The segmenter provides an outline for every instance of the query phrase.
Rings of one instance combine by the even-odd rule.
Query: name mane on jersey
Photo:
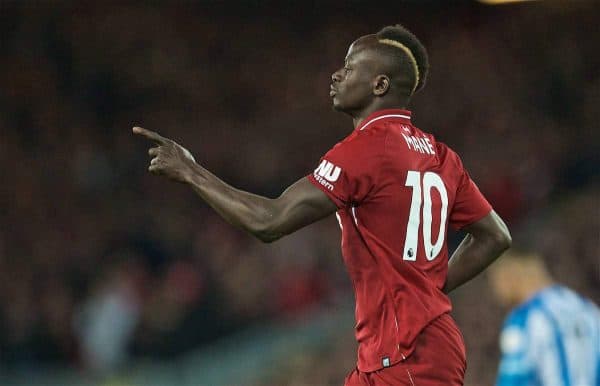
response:
[[[405,133],[401,133],[405,140],[409,149],[410,150],[417,151],[423,154],[435,155],[434,149],[428,137],[418,137],[410,135],[406,135]]]

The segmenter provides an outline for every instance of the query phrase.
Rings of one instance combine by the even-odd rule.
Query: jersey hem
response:
[[[362,368],[359,362],[357,362],[357,369],[364,373],[370,373],[382,370],[393,366],[405,361],[413,354],[416,349],[416,341],[420,334],[424,332],[430,325],[443,315],[450,314],[451,310],[447,310],[435,316],[421,328],[414,338],[410,343],[407,351],[403,352],[398,351],[395,355],[391,355],[390,366],[376,365],[367,366]]]
[[[469,222],[469,223],[462,225],[461,225],[458,227],[453,227],[454,230],[458,230],[459,231],[466,227],[475,223],[479,221],[488,215],[493,211],[493,207],[490,206],[489,210],[488,210],[483,214],[480,216],[476,216],[474,220]]]

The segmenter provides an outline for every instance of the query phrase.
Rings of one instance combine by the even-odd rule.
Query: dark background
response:
[[[339,253],[339,231],[334,219],[327,219],[267,247],[227,225],[185,187],[146,174],[148,144],[130,134],[133,124],[157,130],[187,146],[201,164],[237,187],[273,197],[316,167],[319,157],[352,129],[350,119],[333,111],[328,93],[331,73],[341,66],[349,44],[358,37],[399,21],[415,33],[429,50],[431,69],[427,87],[416,95],[411,106],[415,124],[457,150],[479,187],[510,225],[516,244],[542,252],[557,279],[596,301],[600,301],[598,174],[600,79],[598,75],[600,7],[592,1],[542,1],[496,6],[464,1],[416,2],[274,2],[81,2],[1,1],[0,8],[0,370],[21,379],[49,367],[100,377],[119,374],[145,357],[169,364],[201,348],[219,347],[219,339],[268,323],[310,320],[316,312],[335,315],[352,294]],[[508,311],[495,300],[483,275],[454,293],[455,314],[467,342],[469,359],[468,386],[491,385],[497,367],[499,325]],[[261,385],[338,385],[355,362],[351,320],[316,350],[289,350],[299,361],[275,363],[257,382]],[[461,235],[453,235],[450,243],[455,248]]]

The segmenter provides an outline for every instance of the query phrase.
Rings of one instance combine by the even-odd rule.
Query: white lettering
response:
[[[331,171],[324,175],[324,178],[331,182],[333,182],[337,181],[340,175],[341,171],[340,167],[335,166]]]
[[[339,177],[341,173],[341,168],[332,164],[329,161],[323,160],[319,166],[315,171],[315,175],[322,177],[331,182],[336,182]]]
[[[321,185],[325,187],[329,190],[332,191],[334,190],[334,186],[330,183],[326,181],[323,177],[320,176],[315,172],[313,175],[316,181],[320,183]]]
[[[325,160],[324,159],[315,171],[315,173],[316,173],[321,176],[324,176],[332,166],[332,164]]]
[[[430,151],[430,154],[435,154],[435,152],[431,143],[430,142],[429,138],[425,137],[424,139],[428,146]]]
[[[403,133],[402,134],[402,135],[404,138],[407,144],[409,149],[410,149],[412,143],[410,137],[409,137]]]
[[[418,141],[420,145],[425,153],[430,154],[429,150],[423,138],[418,138]]]
[[[421,153],[423,153],[424,152],[422,147],[421,146],[421,145],[417,138],[413,136],[411,136],[413,142],[413,146]]]
[[[404,133],[401,133],[405,140],[407,144],[409,150],[417,151],[423,154],[427,154],[434,155],[435,153],[434,149],[428,137],[424,137],[420,138],[418,137],[405,135]]]

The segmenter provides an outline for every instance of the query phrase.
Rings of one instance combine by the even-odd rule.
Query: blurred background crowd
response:
[[[429,84],[412,101],[414,123],[457,150],[478,185],[510,227],[516,242],[541,252],[557,279],[599,303],[600,299],[598,172],[600,105],[599,7],[592,1],[544,1],[493,7],[473,2],[341,2],[133,2],[4,2],[0,2],[0,357],[0,372],[25,379],[41,369],[63,369],[97,379],[124,373],[136,362],[176,363],[197,350],[216,350],[224,339],[252,330],[257,337],[270,333],[262,326],[296,327],[342,313],[347,319],[309,349],[291,343],[262,369],[245,374],[255,385],[339,385],[354,365],[356,352],[352,332],[352,293],[339,252],[339,228],[330,218],[270,245],[264,245],[225,223],[186,188],[146,173],[148,144],[130,134],[134,123],[160,132],[187,146],[201,164],[236,187],[272,197],[315,168],[321,155],[352,130],[350,119],[332,111],[328,93],[331,73],[342,65],[348,45],[357,37],[398,21],[413,31],[428,48],[431,65]],[[496,371],[498,329],[507,311],[495,300],[484,275],[453,293],[454,314],[466,339],[469,358],[467,386],[491,385]],[[463,236],[456,233],[449,242],[453,249]]]

